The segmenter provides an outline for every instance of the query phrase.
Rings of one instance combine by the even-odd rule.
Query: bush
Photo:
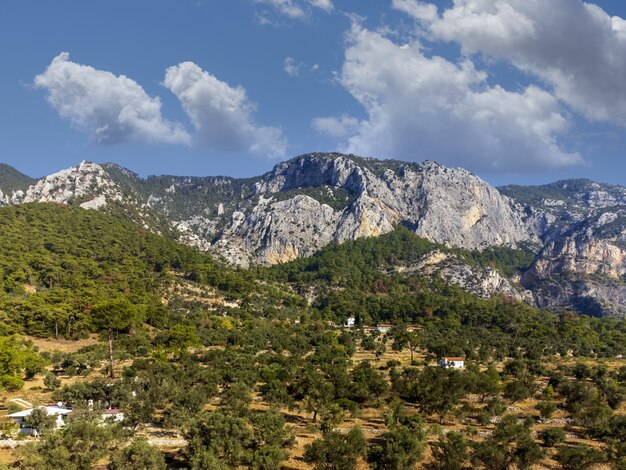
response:
[[[538,403],[535,407],[539,412],[542,419],[549,419],[557,409],[556,404],[550,400],[542,401]]]
[[[356,467],[357,458],[365,454],[367,442],[360,428],[354,427],[348,434],[344,434],[337,432],[330,432],[326,433],[323,439],[317,439],[313,442],[305,447],[304,459],[306,462],[314,464],[315,470],[354,470]]]
[[[54,373],[50,372],[45,375],[43,382],[45,387],[49,390],[54,390],[58,388],[61,384],[61,381]]]
[[[0,435],[4,438],[15,438],[19,435],[20,425],[16,421],[10,418],[7,418],[0,421]]]
[[[561,428],[549,428],[540,432],[539,435],[545,446],[552,447],[565,441],[566,437],[565,431]]]
[[[166,470],[165,460],[162,453],[157,449],[148,444],[147,440],[143,438],[136,438],[129,446],[118,449],[111,454],[111,461],[108,467],[111,470]]]
[[[381,437],[381,443],[372,448],[368,456],[368,460],[374,470],[411,470],[422,457],[424,446],[423,433],[414,431],[404,426],[394,426],[391,430],[385,433]]]
[[[588,446],[561,446],[556,456],[556,460],[560,463],[564,470],[578,470],[588,468],[594,464],[602,463],[606,461],[606,455],[602,452]]]
[[[432,451],[435,462],[435,467],[439,470],[461,470],[465,468],[465,464],[469,457],[467,440],[463,434],[459,432],[450,432],[445,435],[440,435],[436,443],[431,444]]]

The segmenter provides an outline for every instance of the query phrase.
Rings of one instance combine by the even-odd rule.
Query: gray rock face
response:
[[[363,159],[334,154],[311,154],[279,165],[255,184],[255,193],[268,198],[251,210],[232,228],[226,229],[216,250],[224,255],[231,240],[236,240],[237,253],[249,252],[249,262],[270,263],[286,261],[299,256],[310,254],[331,241],[341,242],[369,236],[377,236],[392,231],[395,224],[404,224],[410,227],[419,235],[436,242],[464,248],[479,249],[496,245],[516,246],[521,242],[537,241],[533,234],[528,232],[519,214],[512,206],[510,200],[476,176],[462,169],[449,169],[432,162],[414,164]],[[349,193],[349,203],[344,207],[330,206],[317,201],[296,196],[287,204],[270,196],[297,190],[306,192],[312,188],[325,187],[331,198],[340,190]],[[253,246],[246,246],[246,240],[254,239]],[[260,240],[264,247],[257,246]]]
[[[421,218],[417,222],[416,234],[435,241],[466,248],[476,248],[480,249],[490,246],[515,246],[521,241],[531,242],[538,241],[524,224],[519,213],[512,208],[510,200],[500,194],[497,190],[465,170],[444,168],[438,165],[427,165],[423,174],[420,196],[424,207]]]
[[[335,230],[340,215],[329,206],[321,203],[311,197],[304,195],[299,195],[287,200],[275,202],[261,198],[259,203],[247,214],[236,212],[233,216],[231,225],[225,229],[220,239],[211,249],[233,262],[247,266],[251,260],[271,264],[289,261],[301,256],[310,255],[334,240]]]
[[[543,247],[532,266],[522,277],[522,284],[533,291],[538,305],[549,309],[572,309],[597,315],[625,315],[626,287],[623,283],[626,279],[626,187],[603,185],[587,180],[571,180],[558,182],[546,186],[522,188],[512,187],[502,188],[504,192],[515,198],[527,215],[526,222],[536,230],[543,242]]]

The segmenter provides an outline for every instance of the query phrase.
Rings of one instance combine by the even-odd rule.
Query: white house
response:
[[[8,415],[8,417],[14,419],[20,426],[20,434],[31,435],[37,435],[36,430],[28,425],[25,418],[30,415],[36,408],[41,408],[45,409],[48,415],[56,416],[55,429],[58,429],[64,426],[66,421],[66,417],[76,413],[70,408],[64,407],[60,402],[56,405],[50,405],[28,409]],[[124,420],[124,413],[117,409],[106,409],[100,410],[98,412],[103,423],[120,422]]]
[[[36,408],[32,408],[7,415],[8,417],[14,419],[20,426],[20,434],[31,435],[37,435],[36,430],[27,424],[26,419]],[[64,425],[66,416],[73,412],[72,410],[63,406],[60,404],[37,407],[45,409],[48,415],[56,416],[55,428],[59,428]]]
[[[376,330],[382,333],[385,333],[392,329],[393,325],[386,323],[381,323],[376,326]]]
[[[461,357],[449,357],[445,356],[440,358],[439,362],[439,366],[443,368],[463,369],[465,367],[464,362],[465,364],[465,359]]]
[[[105,409],[100,411],[99,413],[103,421],[114,422],[120,422],[124,420],[124,413],[118,409],[112,408],[108,408],[110,409]]]
[[[344,327],[349,328],[353,328],[355,325],[356,320],[355,317],[350,317],[348,318],[347,318],[344,324]]]

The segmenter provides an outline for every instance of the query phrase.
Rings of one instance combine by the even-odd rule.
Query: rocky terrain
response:
[[[419,269],[435,272],[444,279],[485,296],[498,293],[529,300],[531,290],[535,304],[556,310],[573,309],[597,315],[625,315],[626,285],[626,188],[581,180],[563,181],[544,186],[494,188],[471,173],[459,168],[447,168],[430,161],[417,164],[398,161],[366,159],[347,154],[307,154],[277,165],[272,171],[255,178],[155,176],[144,179],[117,165],[85,163],[35,181],[7,167],[0,174],[0,204],[16,204],[36,201],[69,204],[121,214],[156,232],[170,234],[182,242],[213,253],[241,266],[278,263],[309,255],[330,243],[381,235],[402,224],[420,236],[445,245],[473,250],[496,246],[527,249],[538,255],[520,279],[508,279],[493,269],[470,267],[450,259],[435,262],[437,255]]]
[[[521,278],[522,284],[533,291],[538,306],[553,309],[571,308],[595,315],[617,314],[623,317],[626,313],[626,203],[626,187],[606,185],[587,180],[568,180],[537,187],[526,187],[512,186],[500,188],[501,192],[513,198],[525,214],[525,223],[539,234],[543,247],[531,267]]]

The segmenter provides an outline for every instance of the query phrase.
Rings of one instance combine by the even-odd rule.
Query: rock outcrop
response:
[[[626,315],[626,284],[626,187],[603,185],[587,180],[570,180],[537,187],[507,187],[501,189],[517,201],[527,215],[526,222],[536,230],[542,240],[543,247],[530,269],[521,277],[522,284],[533,291],[538,306],[555,310],[572,309],[596,315]]]
[[[93,163],[82,162],[75,167],[64,170],[45,177],[29,187],[25,193],[15,193],[14,201],[19,203],[40,202],[51,202],[65,204],[79,204],[86,208],[100,209],[106,206],[107,200],[118,201],[123,200],[123,194],[119,187],[115,184],[101,166]]]
[[[395,267],[396,272],[417,272],[432,277],[436,276],[447,283],[456,285],[467,291],[484,298],[490,298],[496,295],[502,295],[518,301],[533,303],[533,296],[531,292],[512,282],[493,268],[482,266],[471,265],[456,255],[437,250],[430,253],[413,265],[409,266],[399,266]]]
[[[310,154],[279,165],[255,184],[255,194],[262,200],[248,212],[241,212],[223,234],[215,250],[229,258],[236,251],[233,261],[241,262],[247,251],[249,261],[259,263],[281,262],[312,253],[332,241],[340,242],[387,233],[398,223],[408,226],[421,236],[442,244],[472,249],[479,249],[496,245],[516,246],[521,242],[539,241],[535,235],[528,232],[519,213],[513,208],[510,200],[476,176],[462,169],[449,169],[432,162],[417,164],[356,158],[337,154]],[[301,192],[285,201],[284,196],[294,191]],[[338,196],[340,192],[348,195],[346,203]],[[326,194],[316,195],[321,190]]]

